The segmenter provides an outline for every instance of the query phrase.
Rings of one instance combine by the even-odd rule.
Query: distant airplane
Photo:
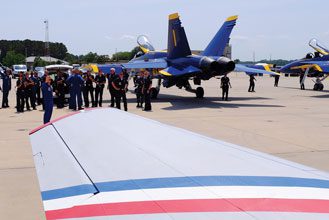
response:
[[[61,219],[162,220],[181,220],[192,219],[212,220],[225,219],[252,220],[266,219],[277,220],[329,220],[329,174],[321,171],[239,146],[206,137],[189,131],[167,125],[115,109],[105,108],[80,111],[53,121],[32,131],[30,135],[36,170],[38,178],[46,217],[48,220]],[[81,128],[88,128],[88,132],[82,132]]]
[[[213,77],[223,75],[235,71],[239,71],[253,73],[259,73],[275,75],[277,73],[258,69],[249,68],[242,65],[236,64],[228,58],[223,56],[225,47],[228,45],[233,27],[234,27],[239,16],[232,16],[227,19],[212,40],[200,55],[195,55],[191,52],[184,28],[181,24],[178,13],[169,15],[168,40],[167,50],[163,51],[156,51],[147,38],[143,36],[138,39],[138,43],[144,54],[137,56],[129,62],[121,65],[128,69],[159,69],[159,75],[156,76],[159,80],[157,88],[152,88],[151,92],[154,99],[158,95],[162,79],[163,81],[162,85],[167,88],[177,85],[178,88],[184,88],[189,92],[195,93],[197,98],[202,98],[204,95],[204,90],[201,86],[193,89],[189,82],[189,79],[193,79],[195,85],[201,85],[201,80],[208,80]]]
[[[315,39],[310,39],[309,45],[315,50],[314,54],[312,53],[308,53],[305,58],[295,61],[284,66],[280,70],[280,72],[287,73],[298,74],[304,76],[300,82],[302,84],[305,80],[307,76],[316,77],[316,80],[313,89],[316,90],[323,90],[324,87],[322,83],[323,80],[328,77],[329,71],[329,50]]]

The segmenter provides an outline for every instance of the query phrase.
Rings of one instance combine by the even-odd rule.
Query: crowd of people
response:
[[[29,111],[36,110],[37,106],[41,106],[44,111],[44,124],[50,121],[54,104],[60,109],[66,107],[67,99],[66,94],[69,94],[68,103],[68,108],[74,110],[80,110],[91,107],[103,107],[103,94],[106,84],[110,94],[110,107],[114,107],[121,109],[122,102],[124,110],[128,111],[127,99],[126,94],[128,90],[129,74],[124,70],[117,73],[112,67],[109,74],[105,74],[100,70],[95,74],[88,70],[84,72],[76,68],[71,71],[71,74],[58,70],[52,78],[47,70],[42,77],[39,77],[37,72],[23,72],[19,73],[16,83],[16,108],[18,113]],[[151,111],[151,104],[150,93],[152,85],[152,77],[148,71],[142,70],[134,76],[134,83],[137,101],[137,108],[141,108],[146,111]],[[3,93],[2,108],[9,108],[8,94],[11,89],[11,79],[12,71],[8,69],[1,73],[1,77],[3,81],[2,90]]]

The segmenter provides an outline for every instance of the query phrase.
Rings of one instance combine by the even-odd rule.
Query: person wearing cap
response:
[[[46,76],[45,78],[45,82],[42,83],[42,93],[44,104],[44,115],[43,120],[44,124],[48,123],[50,120],[52,115],[53,107],[53,89],[51,85],[52,85],[52,80],[50,76]]]
[[[99,107],[102,107],[103,94],[104,86],[105,88],[106,78],[101,70],[99,70],[99,71],[95,78],[96,87],[95,90],[95,106],[96,108],[99,104]]]
[[[69,108],[73,110],[76,110],[78,106],[78,110],[82,110],[82,102],[81,89],[84,83],[84,81],[80,74],[80,73],[79,69],[75,68],[77,69],[73,69],[72,74],[66,81],[67,83],[70,87],[70,93]]]
[[[11,81],[10,74],[11,76],[11,71],[12,70],[8,69],[4,72],[6,73],[0,72],[0,73],[2,77],[3,83],[2,89],[3,95],[2,104],[2,108],[7,108],[9,107],[8,100],[9,91],[11,90]]]
[[[112,85],[115,90],[115,96],[116,108],[121,109],[121,98],[124,104],[124,110],[127,111],[127,104],[126,93],[128,86],[128,81],[125,79],[124,74],[122,71],[117,78],[112,82]]]
[[[147,71],[145,71],[144,74],[143,83],[143,87],[142,91],[143,95],[143,99],[145,103],[144,109],[142,110],[146,111],[150,111],[152,110],[151,106],[151,102],[150,91],[152,87],[152,80],[149,72]]]
[[[110,70],[110,74],[108,76],[108,87],[110,94],[111,98],[111,102],[110,107],[114,107],[116,94],[116,91],[112,84],[115,79],[117,78],[115,68],[111,68]]]

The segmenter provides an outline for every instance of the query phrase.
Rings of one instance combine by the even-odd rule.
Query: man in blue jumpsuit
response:
[[[67,83],[70,87],[70,93],[69,108],[73,110],[76,110],[78,103],[78,110],[82,110],[82,102],[81,89],[84,83],[84,81],[80,74],[80,72],[78,69],[74,69],[72,73],[74,73],[67,79]]]
[[[12,70],[8,69],[4,72],[6,73],[1,72],[1,77],[3,81],[2,92],[3,92],[2,107],[3,108],[7,108],[9,107],[8,100],[9,91],[11,90],[11,79],[10,77],[11,71]]]
[[[45,82],[42,83],[42,93],[44,104],[44,117],[43,119],[45,124],[49,122],[51,118],[53,109],[53,90],[51,84],[52,84],[52,80],[50,76],[48,76],[45,78]]]

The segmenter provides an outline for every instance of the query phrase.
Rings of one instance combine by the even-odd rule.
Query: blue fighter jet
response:
[[[322,81],[329,76],[329,50],[322,44],[316,39],[310,39],[309,45],[315,50],[314,54],[312,53],[308,53],[305,58],[292,62],[284,66],[280,70],[280,72],[284,73],[297,74],[301,76],[300,85],[304,84],[304,82],[307,76],[312,77],[317,77],[314,85],[313,90],[317,90],[321,91],[324,87]]]
[[[157,97],[161,84],[167,88],[174,86],[182,88],[189,92],[195,93],[197,98],[203,98],[204,94],[204,90],[201,86],[193,90],[189,80],[192,79],[195,85],[201,85],[201,80],[208,80],[213,77],[224,75],[233,71],[253,73],[259,73],[277,75],[273,72],[264,70],[249,68],[245,66],[236,64],[231,60],[224,56],[224,51],[229,42],[232,30],[236,23],[238,16],[232,16],[227,19],[203,52],[199,55],[192,54],[185,32],[184,27],[182,27],[178,13],[169,15],[168,40],[167,50],[163,51],[156,51],[152,45],[145,36],[139,37],[137,41],[143,53],[138,55],[133,59],[122,66],[128,69],[145,69],[160,70],[154,77],[159,79],[157,88],[152,88],[151,93],[153,98]]]

